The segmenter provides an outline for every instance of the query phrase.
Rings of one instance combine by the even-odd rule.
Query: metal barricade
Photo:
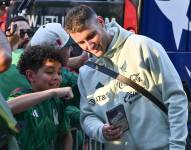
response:
[[[74,128],[73,130],[72,128],[72,133],[74,142],[73,146],[73,150],[104,150],[104,144],[101,143],[94,140],[90,138],[86,135],[85,134],[83,131],[76,128]]]

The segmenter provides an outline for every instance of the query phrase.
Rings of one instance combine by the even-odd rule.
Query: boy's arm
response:
[[[53,97],[61,97],[65,99],[69,99],[73,98],[73,94],[71,88],[69,87],[65,87],[63,88],[59,88],[51,89],[43,91],[27,94],[19,96],[8,101],[7,102],[11,110],[12,110],[13,114],[17,114],[22,112],[35,105],[40,103]]]
[[[11,55],[11,48],[9,43],[3,32],[0,30],[0,40],[1,38],[0,43],[0,72],[2,72],[6,71],[9,67],[11,63],[12,58]]]

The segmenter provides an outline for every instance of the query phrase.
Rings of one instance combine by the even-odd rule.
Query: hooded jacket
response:
[[[105,143],[105,148],[109,150],[113,149],[118,150],[169,150],[184,150],[187,133],[187,119],[188,115],[187,110],[187,99],[178,74],[162,46],[158,43],[144,36],[133,34],[131,32],[127,31],[114,22],[111,22],[106,28],[108,32],[114,32],[114,37],[108,48],[107,52],[102,57],[92,60],[127,77],[143,87],[157,97],[168,109],[168,117],[154,104],[140,93],[139,93],[132,88],[108,76],[85,65],[86,66],[81,67],[78,81],[78,85],[80,90],[81,96],[80,106],[81,110],[81,116],[80,118],[82,127],[88,136],[97,140]],[[109,121],[105,112],[119,105],[120,103],[124,106],[129,128],[118,141],[109,142],[104,139],[102,132],[103,125]]]

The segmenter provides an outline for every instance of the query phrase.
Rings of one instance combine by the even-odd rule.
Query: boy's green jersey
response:
[[[58,143],[57,144],[55,143],[57,138],[59,134],[68,132],[70,128],[70,120],[68,116],[65,112],[65,107],[64,100],[59,99],[55,98],[52,98],[32,107],[24,112],[14,115],[17,120],[23,127],[19,134],[16,137],[21,150],[55,150]],[[11,98],[16,97],[23,94],[32,93],[32,90],[28,90],[24,89],[26,90],[20,90],[14,91],[10,97]]]

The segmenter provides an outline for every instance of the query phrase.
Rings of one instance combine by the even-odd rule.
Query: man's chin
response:
[[[98,58],[99,58],[103,55],[93,55],[96,56]]]
[[[98,57],[98,58],[103,56],[105,54],[101,51],[99,51],[95,53],[91,53],[95,56]]]

